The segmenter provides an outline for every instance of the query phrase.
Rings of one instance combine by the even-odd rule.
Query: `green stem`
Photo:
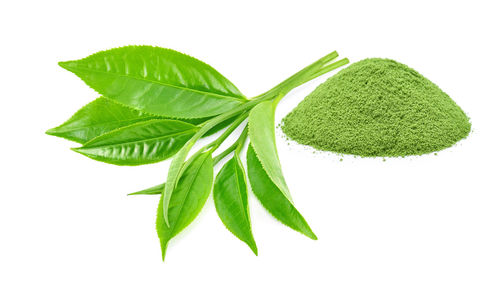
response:
[[[243,147],[248,136],[248,124],[247,124],[241,134],[237,141],[235,142],[237,145],[236,150],[235,148],[235,152],[238,156],[241,151]]]
[[[239,154],[246,140],[248,132],[248,126],[247,124],[237,140],[229,147],[222,152],[213,159],[214,163],[214,165],[224,158],[232,152],[235,151],[235,154]]]
[[[343,62],[343,60],[325,67],[323,66],[337,57],[338,53],[334,51],[298,72],[282,82],[270,90],[258,96],[228,112],[219,115],[201,124],[201,128],[187,143],[193,143],[202,137],[207,132],[221,122],[234,116],[249,110],[261,102],[274,98],[277,96],[282,96],[292,89],[312,79],[317,75],[318,76],[327,72],[337,67],[337,63]],[[306,77],[306,81],[302,79]],[[346,64],[344,62],[340,65]]]
[[[232,152],[236,149],[236,146],[232,145],[230,147],[226,149],[220,154],[213,158],[213,164],[215,165]]]
[[[242,114],[226,129],[222,135],[215,140],[208,144],[204,146],[194,153],[188,160],[188,162],[194,158],[201,153],[206,151],[206,150],[210,149],[209,152],[212,152],[216,150],[222,143],[248,116],[248,112]],[[188,165],[190,164],[186,164],[186,166]]]
[[[193,146],[195,142],[211,129],[221,122],[239,114],[244,114],[261,102],[278,98],[277,102],[286,95],[292,89],[312,79],[347,63],[347,59],[344,59],[329,65],[323,66],[327,63],[338,57],[336,50],[298,72],[282,82],[270,90],[258,96],[228,112],[219,115],[201,124],[200,130],[186,143],[189,150]],[[235,129],[228,131],[231,127],[224,133],[231,132]],[[223,140],[230,134],[225,134]],[[202,148],[204,152],[208,148]]]
[[[332,52],[293,75],[270,90],[225,113],[219,115],[199,125],[200,129],[194,135],[180,150],[173,159],[168,171],[167,182],[163,194],[164,198],[163,205],[165,222],[169,227],[168,210],[169,202],[174,187],[183,171],[186,166],[185,161],[189,152],[197,141],[205,134],[218,124],[237,115],[241,115],[233,123],[213,145],[209,144],[213,149],[209,150],[212,152],[220,146],[220,145],[248,115],[249,111],[258,104],[264,101],[273,99],[278,97],[278,101],[292,89],[308,81],[315,77],[325,73],[335,68],[336,64],[327,64],[338,56],[337,52]],[[205,152],[208,146],[206,146],[197,152]],[[243,137],[246,139],[246,131]],[[239,146],[238,152],[242,149]]]
[[[207,149],[211,147],[212,151],[216,150],[232,132],[248,117],[248,112],[244,112],[226,129],[223,134],[215,140],[206,146]]]
[[[311,80],[324,74],[340,67],[349,63],[349,60],[346,58],[344,58],[340,60],[322,68],[313,74],[307,81]]]
[[[348,63],[349,62],[347,58],[344,58],[344,59],[331,63],[327,65],[324,65],[317,69],[313,69],[309,70],[309,72],[303,75],[303,77],[298,79],[294,84],[295,85],[288,87],[291,88],[284,93],[288,92],[292,89],[303,84],[312,80],[324,74],[340,67]]]
[[[318,70],[311,70],[309,74],[306,74],[302,77],[305,79],[298,79],[293,85],[283,88],[274,99],[275,105],[277,105],[282,98],[289,92],[294,88],[299,86],[326,73],[338,68],[350,62],[347,58],[343,59],[338,61],[330,64],[321,68]]]
[[[300,84],[297,84],[297,80],[302,78],[305,76],[310,74],[318,69],[322,67],[327,63],[338,57],[338,53],[335,51],[330,53],[296,73],[279,84],[267,92],[256,97],[253,99],[257,99],[262,97],[269,93],[279,93],[283,87],[287,87],[288,86],[293,85],[294,87],[290,89],[290,90],[304,83],[304,81],[300,81]]]
[[[274,100],[276,105],[290,90],[296,87],[319,76],[348,63],[348,59],[345,59],[323,66],[338,56],[336,50],[298,72],[268,91],[258,96],[228,112],[219,115],[201,124],[201,128],[188,142],[190,146],[188,149],[207,132],[212,128],[223,121],[232,117],[238,114],[241,114],[229,128],[222,134],[220,138],[201,149],[197,152],[203,152],[217,144],[220,145],[248,115],[246,113],[259,103],[268,100]]]

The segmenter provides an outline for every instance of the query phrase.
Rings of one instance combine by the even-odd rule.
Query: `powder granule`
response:
[[[283,119],[282,128],[286,135],[299,143],[312,146],[316,149],[370,157],[374,156],[393,157],[425,154],[448,148],[467,136],[472,128],[469,119],[455,102],[437,86],[414,70],[405,65],[389,59],[369,58],[353,64],[338,73],[319,86],[309,95],[290,113]]]

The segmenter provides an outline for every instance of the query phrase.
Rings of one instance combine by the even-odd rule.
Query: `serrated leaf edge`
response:
[[[220,219],[226,229],[241,241],[245,243],[252,251],[257,257],[258,255],[258,250],[256,242],[254,237],[253,234],[251,221],[249,213],[249,209],[248,202],[245,211],[245,217],[249,225],[251,240],[252,241],[248,242],[239,237],[236,233],[231,230],[224,220]],[[239,157],[235,154],[233,158],[235,159],[243,171],[243,177],[245,181],[245,184],[247,188],[247,195],[248,193],[248,184],[246,180],[246,175],[245,170],[239,159]],[[241,193],[238,187],[238,197],[240,198],[240,202],[241,202],[243,206],[243,198],[241,197]],[[217,213],[219,217],[220,218],[219,211],[218,207],[217,209],[217,204],[214,203],[215,208]],[[238,180],[238,178],[235,179]],[[236,171],[236,166],[235,169]],[[215,201],[215,196],[214,199]]]
[[[275,110],[274,108],[276,107],[272,102],[268,102],[272,104],[273,104],[273,120],[272,124],[273,136],[273,147],[276,152],[278,160],[278,162],[284,182],[286,190],[281,190],[278,183],[276,182],[274,178],[272,178],[262,161],[257,152],[256,152],[251,139],[252,137],[251,135],[253,128],[250,128],[253,123],[250,119],[248,123],[249,127],[248,131],[249,133],[250,142],[258,160],[266,174],[267,174],[269,178],[277,187],[279,189],[292,205],[294,204],[290,192],[286,183],[286,180],[283,173],[281,163],[279,159],[279,155],[276,144],[276,139],[274,130],[275,126],[274,120],[275,116]],[[262,102],[263,103],[267,101]]]
[[[317,236],[316,235],[305,219],[302,215],[292,203],[292,205],[302,218],[303,218],[311,232],[312,236],[306,234],[300,231],[295,229],[284,223],[270,211],[267,208],[257,197],[257,200],[259,203],[263,208],[269,214],[281,224],[313,240],[318,240]],[[263,166],[259,160],[257,155],[254,157],[256,157],[263,170],[265,171],[264,167]],[[250,188],[252,189],[252,193],[253,193],[253,189],[250,182]],[[274,183],[269,177],[269,180]]]

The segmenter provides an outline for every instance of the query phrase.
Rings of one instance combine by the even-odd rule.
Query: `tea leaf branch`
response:
[[[117,165],[138,165],[158,162],[173,157],[164,183],[128,195],[161,195],[157,213],[156,227],[164,260],[168,242],[194,220],[205,203],[213,186],[216,210],[221,220],[228,230],[250,247],[257,256],[257,247],[252,233],[248,203],[247,172],[252,191],[264,207],[279,221],[313,239],[318,239],[294,205],[280,163],[274,135],[275,109],[280,100],[293,89],[309,81],[348,63],[347,59],[335,60],[338,56],[337,52],[332,52],[296,73],[268,91],[248,100],[231,82],[207,64],[187,55],[168,49],[146,46],[128,46],[100,52],[80,60],[61,62],[60,66],[74,73],[102,96],[77,111],[70,119],[45,133],[83,144],[74,150],[92,159]],[[241,124],[245,126],[235,142],[217,155],[212,156]],[[202,147],[189,156],[195,144],[203,138],[226,128],[216,139]],[[247,153],[247,171],[243,166],[239,157],[249,137],[250,141]],[[227,156],[231,156],[218,173],[214,181],[213,176],[214,166]]]

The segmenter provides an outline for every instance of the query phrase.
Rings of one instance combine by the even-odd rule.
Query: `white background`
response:
[[[3,1],[0,5],[1,120],[0,285],[377,285],[500,285],[500,247],[499,126],[500,82],[499,8],[494,1],[248,1],[246,5],[236,1]],[[318,236],[319,241],[313,241],[275,221],[250,194],[250,203],[254,234],[259,248],[258,257],[227,231],[217,217],[211,197],[197,220],[169,245],[166,262],[162,262],[154,225],[158,197],[126,197],[128,193],[163,182],[169,162],[139,167],[119,167],[93,161],[68,149],[77,144],[43,134],[45,130],[61,123],[81,106],[95,98],[96,94],[75,76],[57,66],[57,61],[78,59],[100,50],[130,44],[148,44],[176,49],[209,63],[232,81],[249,97],[259,94],[334,49],[353,62],[368,57],[389,57],[411,66],[436,83],[456,101],[472,119],[473,133],[456,146],[435,155],[387,160],[357,158],[318,153],[277,136],[278,148],[286,178],[297,206]],[[282,101],[277,112],[277,122],[327,77],[323,77],[295,90]]]

